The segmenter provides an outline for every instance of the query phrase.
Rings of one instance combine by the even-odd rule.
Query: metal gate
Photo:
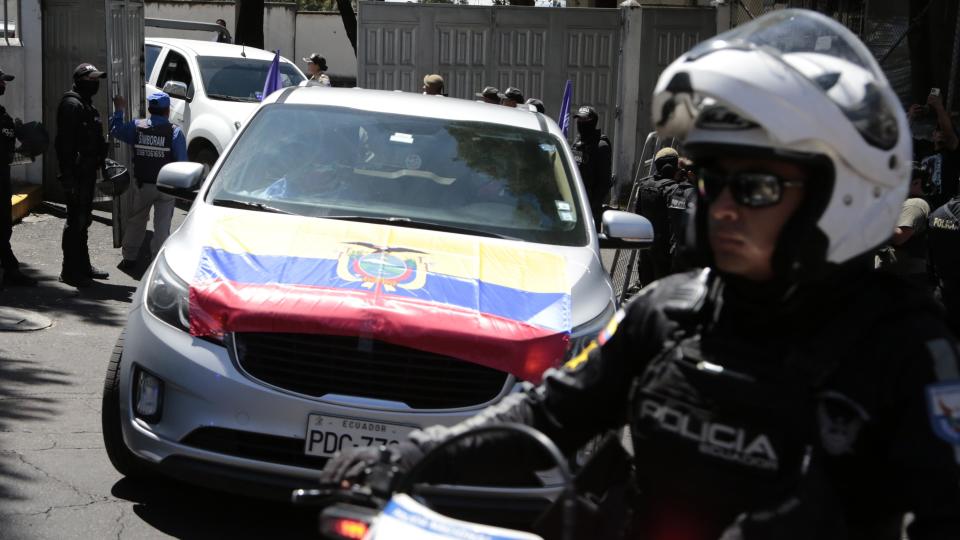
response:
[[[569,79],[574,82],[574,105],[589,104],[597,108],[601,126],[610,132],[614,122],[620,40],[621,12],[617,9],[570,9],[389,3],[363,1],[359,3],[358,85],[367,88],[420,92],[424,75],[435,73],[443,76],[448,96],[470,100],[486,85],[496,86],[502,91],[511,85],[520,88],[526,97],[535,97],[544,101],[547,116],[557,119],[565,83]]]
[[[43,6],[43,99],[44,123],[55,137],[57,129],[56,114],[62,94],[71,88],[73,69],[82,62],[89,62],[107,71],[109,77],[93,100],[106,129],[112,108],[111,98],[120,92],[127,97],[133,114],[143,115],[144,111],[143,60],[143,0],[46,0]],[[59,172],[55,152],[47,152],[44,157],[44,194],[47,199],[62,200],[62,191],[56,178]],[[111,146],[111,157],[123,163],[128,163],[127,149],[114,142]],[[114,203],[114,244],[118,245],[121,224],[120,209]]]

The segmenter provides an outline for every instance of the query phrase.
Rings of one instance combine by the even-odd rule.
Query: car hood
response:
[[[538,380],[545,368],[556,366],[565,356],[571,330],[603,312],[611,302],[610,285],[592,247],[568,248],[401,227],[220,208],[198,203],[179,231],[165,244],[165,261],[190,287],[190,332],[198,336],[237,332],[281,332],[360,336],[463,359],[514,374],[525,380]]]
[[[220,115],[232,123],[238,121],[242,123],[246,123],[247,119],[256,111],[260,104],[259,102],[239,102],[219,100],[208,98],[207,99],[210,104],[215,105],[214,110]]]

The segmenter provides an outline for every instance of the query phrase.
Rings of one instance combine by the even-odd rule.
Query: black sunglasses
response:
[[[776,205],[781,202],[783,196],[784,188],[788,186],[804,186],[803,182],[786,180],[775,174],[759,172],[743,172],[729,173],[700,167],[698,184],[700,192],[707,202],[713,201],[718,197],[725,187],[729,187],[734,200],[743,207],[758,208]]]

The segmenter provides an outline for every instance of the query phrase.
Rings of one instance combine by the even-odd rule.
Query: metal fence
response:
[[[864,24],[867,4],[867,0],[793,0],[783,1],[761,0],[734,0],[733,5],[734,9],[731,15],[731,24],[735,26],[748,22],[753,19],[774,10],[789,8],[801,8],[814,10],[825,14],[837,20],[849,28],[859,36],[863,36],[865,28]]]

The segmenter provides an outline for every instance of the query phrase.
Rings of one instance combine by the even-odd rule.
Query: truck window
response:
[[[192,78],[187,60],[183,56],[176,52],[171,50],[168,53],[164,61],[158,81],[157,87],[162,90],[167,81],[178,81],[186,84],[188,88],[188,96],[192,94],[189,90],[193,89]]]
[[[145,64],[144,68],[145,70],[144,75],[146,79],[145,82],[149,83],[155,65],[161,51],[161,47],[154,45],[145,45]]]

